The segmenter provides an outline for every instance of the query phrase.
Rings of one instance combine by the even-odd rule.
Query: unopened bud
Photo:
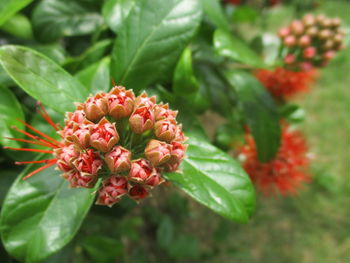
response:
[[[280,29],[278,33],[278,35],[280,38],[284,38],[290,34],[290,29],[288,27],[284,27]]]
[[[97,175],[93,174],[82,173],[78,171],[74,170],[72,170],[62,175],[65,179],[69,181],[70,185],[70,187],[75,188],[90,188],[94,187],[96,183],[98,178]]]
[[[314,47],[309,47],[305,49],[304,49],[303,53],[303,57],[306,58],[314,58],[316,54],[316,48]]]
[[[143,92],[141,95],[136,98],[135,103],[135,107],[142,107],[144,106],[148,107],[152,107],[156,104],[156,100],[155,96],[149,97],[148,96],[146,92]]]
[[[141,185],[134,185],[129,191],[129,196],[133,199],[137,201],[142,199],[146,198],[149,194],[148,190],[143,186]]]
[[[95,204],[111,206],[119,201],[124,195],[128,193],[128,182],[126,177],[122,176],[110,176],[110,177],[106,179],[102,182],[103,186],[100,189],[98,193],[98,198]]]
[[[341,19],[337,17],[332,19],[331,20],[331,25],[334,27],[339,27],[341,24]]]
[[[98,153],[93,151],[92,149],[88,149],[88,150],[80,152],[80,155],[75,159],[73,163],[76,168],[79,172],[88,174],[92,175],[96,175],[101,168],[102,168],[103,162],[100,157]]]
[[[87,119],[91,121],[98,121],[104,116],[108,113],[108,107],[106,95],[105,93],[99,93],[94,96],[88,98],[88,100],[84,103],[80,104],[77,108],[79,109],[83,109],[86,114]]]
[[[296,35],[301,35],[304,31],[304,27],[303,23],[299,20],[295,20],[291,23],[290,27],[291,31]]]
[[[129,123],[131,128],[133,132],[137,134],[141,134],[147,130],[149,130],[153,128],[155,120],[154,115],[153,109],[147,106],[141,106],[143,107],[136,108],[129,119]]]
[[[151,140],[148,144],[145,149],[145,154],[146,158],[150,161],[153,166],[158,166],[163,164],[169,160],[171,156],[171,145],[168,144],[164,142],[156,140]]]
[[[302,47],[306,47],[310,45],[311,43],[311,38],[307,35],[303,35],[299,40],[299,45]]]
[[[109,115],[113,117],[116,121],[117,120],[130,116],[133,110],[135,97],[134,93],[130,90],[125,90],[125,88],[121,86],[116,86],[109,92],[108,97],[108,101]]]
[[[306,34],[311,37],[312,37],[316,36],[319,32],[320,31],[316,28],[318,27],[311,27],[306,30]]]
[[[284,63],[287,64],[291,64],[295,62],[295,56],[292,54],[287,54],[284,59]]]
[[[124,148],[118,145],[118,146],[113,147],[111,151],[105,154],[105,161],[111,173],[117,173],[129,171],[131,167],[131,152]]]
[[[302,20],[304,24],[304,26],[309,27],[314,26],[316,22],[315,16],[312,14],[306,14],[303,18]]]
[[[335,44],[335,42],[333,40],[329,39],[324,43],[325,44],[321,47],[325,50],[328,50],[334,48]]]
[[[157,172],[153,166],[145,159],[138,159],[132,161],[131,168],[129,174],[129,179],[137,183],[144,183],[150,178]]]
[[[169,142],[171,141],[175,138],[177,126],[176,128],[176,122],[172,119],[164,119],[166,120],[157,121],[155,124],[155,133],[156,137],[162,140]]]
[[[119,142],[119,136],[114,123],[110,123],[106,118],[102,118],[98,124],[94,125],[91,129],[90,144],[99,151],[106,152],[110,151],[115,144]]]
[[[335,51],[331,50],[330,50],[326,52],[321,56],[327,61],[329,61],[334,58],[335,54]]]
[[[295,36],[291,35],[287,36],[284,40],[284,45],[288,47],[291,47],[295,45],[296,44],[296,40]]]
[[[332,32],[330,30],[326,29],[325,29],[319,32],[319,38],[323,40],[325,40],[331,37],[332,36]]]

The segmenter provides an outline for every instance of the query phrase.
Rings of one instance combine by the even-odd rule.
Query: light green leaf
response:
[[[29,263],[34,262],[39,262],[59,250],[64,246],[74,237],[87,213],[94,199],[93,193],[94,189],[72,189],[68,187],[68,182],[59,176],[60,172],[52,168],[48,168],[23,182],[22,177],[32,170],[34,166],[30,166],[18,177],[10,189],[5,199],[1,212],[0,220],[2,240],[7,251],[13,256],[20,261]]]
[[[12,16],[20,10],[26,6],[34,0],[1,0],[0,3],[0,26]]]
[[[21,106],[18,101],[14,94],[7,88],[0,86],[0,110],[1,114],[0,123],[0,144],[12,147],[18,147],[20,143],[13,141],[8,140],[4,137],[14,137],[18,138],[22,137],[21,134],[15,132],[11,127],[13,126],[17,126],[17,128],[22,129],[24,128],[24,125],[16,120],[17,119],[24,120],[24,115]]]
[[[178,62],[174,73],[173,82],[173,88],[174,92],[178,95],[188,96],[189,94],[194,93],[199,90],[199,85],[194,75],[192,65],[192,57],[191,50],[190,48],[186,48],[182,54],[179,61]]]
[[[94,94],[102,91],[107,92],[111,89],[110,72],[110,59],[109,57],[105,57],[105,58],[98,62],[84,69],[76,74],[76,78],[87,87],[90,93]]]
[[[214,32],[214,46],[216,50],[219,55],[223,56],[250,66],[261,68],[265,67],[265,66],[262,60],[248,45],[238,38],[231,34],[219,29]]]
[[[207,15],[210,20],[216,27],[226,31],[229,31],[229,24],[227,18],[226,18],[219,0],[202,0],[203,9],[205,14]]]
[[[43,41],[51,42],[65,36],[78,36],[92,33],[103,24],[103,20],[102,16],[86,3],[79,3],[79,1],[63,0],[42,0],[34,10],[32,20],[36,36]]]
[[[2,46],[0,49],[0,63],[16,83],[31,96],[61,113],[74,109],[74,102],[81,102],[85,100],[88,94],[88,90],[78,81],[52,61],[43,55],[29,48],[18,46]]]
[[[117,33],[122,26],[125,20],[134,6],[135,4],[135,0],[108,0],[104,3],[103,7],[102,12],[105,21],[111,29],[113,32]]]
[[[228,155],[205,141],[189,134],[185,134],[191,138],[187,143],[189,146],[186,152],[187,156],[183,161],[181,167],[182,173],[170,173],[163,175],[169,180],[178,186],[193,198],[199,202],[213,210],[217,213],[229,219],[240,222],[247,222],[249,217],[255,209],[255,196],[254,189],[248,175],[244,171],[238,162],[233,159]]]
[[[244,71],[233,70],[226,72],[226,77],[228,81],[232,86],[237,94],[242,111],[244,112],[246,121],[252,132],[252,134],[256,143],[258,152],[258,156],[261,161],[266,162],[270,160],[275,156],[280,144],[280,135],[281,133],[277,108],[272,98],[266,90],[255,77]]]
[[[1,30],[2,30],[16,37],[18,37],[24,39],[31,39],[33,38],[33,34],[31,24],[28,18],[25,16],[21,14],[16,14],[9,19],[1,26]]]
[[[181,53],[194,34],[200,22],[201,10],[198,0],[145,0],[138,1],[123,25],[116,40],[112,56],[111,68],[112,75],[118,85],[122,85],[133,89],[137,92],[156,80],[161,78],[173,68]]]

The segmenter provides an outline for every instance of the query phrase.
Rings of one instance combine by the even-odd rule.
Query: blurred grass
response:
[[[262,196],[258,198],[258,209],[251,222],[246,225],[228,225],[230,235],[220,243],[220,254],[211,262],[278,263],[343,263],[350,262],[350,182],[350,56],[350,43],[327,68],[321,71],[320,78],[310,93],[296,101],[307,111],[307,118],[302,127],[308,139],[311,150],[316,156],[313,169],[314,182],[296,197],[275,199],[267,199]],[[327,1],[318,9],[316,13],[324,13],[330,16],[338,16],[342,18],[346,26],[350,27],[350,1],[333,1]],[[281,20],[290,19],[291,10],[286,9],[280,10],[272,10],[273,15],[269,20],[271,30],[275,31],[281,24]],[[218,229],[228,222],[222,220],[218,223]]]

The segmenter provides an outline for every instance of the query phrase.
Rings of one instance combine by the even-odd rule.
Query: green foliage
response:
[[[135,0],[106,0],[103,6],[102,13],[106,23],[107,23],[111,30],[115,32],[116,33],[118,33],[119,29],[122,27],[125,20],[134,6],[136,2]]]
[[[232,70],[226,72],[226,77],[229,83],[231,84],[239,99],[240,106],[245,115],[246,121],[252,133],[257,146],[258,154],[259,159],[264,162],[271,160],[279,149],[281,132],[280,130],[279,117],[277,108],[272,98],[258,81],[251,75],[243,71]]]
[[[212,22],[217,27],[228,32],[230,27],[228,21],[220,4],[220,0],[202,0],[202,3],[204,12]]]
[[[1,25],[5,22],[12,16],[17,12],[33,1],[34,0],[1,0],[0,3],[0,25]]]
[[[208,143],[192,136],[188,142],[189,146],[187,152],[187,157],[183,162],[182,168],[182,173],[171,173],[164,175],[167,179],[173,182],[193,198],[221,215],[235,221],[242,222],[247,222],[255,207],[254,189],[248,177],[239,164],[226,154]]]
[[[59,176],[60,172],[50,168],[25,181],[22,180],[23,176],[33,169],[32,164],[19,175],[7,194],[4,204],[1,210],[0,222],[2,231],[2,239],[7,251],[17,259],[28,263],[37,262],[56,252],[68,243],[74,236],[78,230],[94,199],[92,193],[95,189],[70,189],[67,182]]]
[[[226,57],[238,62],[254,67],[260,68],[265,67],[264,63],[258,55],[246,44],[241,40],[233,35],[219,29],[215,31],[214,38],[214,46],[219,55]]]
[[[59,66],[49,59],[41,54],[31,49],[19,46],[2,46],[0,49],[0,63],[20,87],[33,97],[59,112],[63,113],[74,108],[74,102],[84,101],[89,93],[85,87]]]
[[[137,92],[143,89],[148,85],[155,81],[163,78],[162,74],[167,74],[175,65],[182,51],[193,36],[199,24],[201,15],[201,10],[197,0],[171,0],[167,1],[159,0],[146,0],[137,2],[121,28],[112,53],[111,72],[115,79],[116,83],[132,88]],[[181,20],[181,23],[173,23],[177,20]]]
[[[83,1],[59,0],[42,0],[33,13],[33,26],[37,37],[41,40],[47,42],[52,42],[64,36],[76,36],[85,35],[93,32],[102,25],[103,19],[97,11],[89,5]]]
[[[19,119],[24,120],[24,115],[21,106],[16,98],[8,88],[2,87],[0,85],[0,112],[4,115],[0,119],[0,144],[14,147],[18,147],[19,143],[15,141],[10,141],[5,138],[8,137],[17,137],[23,137],[16,133],[10,128],[15,125],[20,129],[23,129],[24,125],[16,120]]]

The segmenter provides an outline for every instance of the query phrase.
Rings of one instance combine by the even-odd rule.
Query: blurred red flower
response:
[[[255,75],[259,81],[263,84],[274,97],[280,99],[288,99],[293,96],[299,93],[307,92],[312,84],[315,80],[317,76],[317,70],[313,69],[306,71],[300,71],[296,72],[279,67],[272,71],[265,69],[260,69],[255,71]]]
[[[303,183],[309,182],[311,178],[307,170],[308,170],[310,159],[307,155],[308,148],[304,137],[302,133],[289,127],[289,126],[283,123],[280,149],[274,159],[266,163],[263,163],[258,160],[256,146],[252,136],[249,132],[246,135],[246,144],[239,149],[239,156],[243,161],[243,166],[257,188],[267,195],[271,194],[273,195],[279,193],[283,195],[295,195]]]

